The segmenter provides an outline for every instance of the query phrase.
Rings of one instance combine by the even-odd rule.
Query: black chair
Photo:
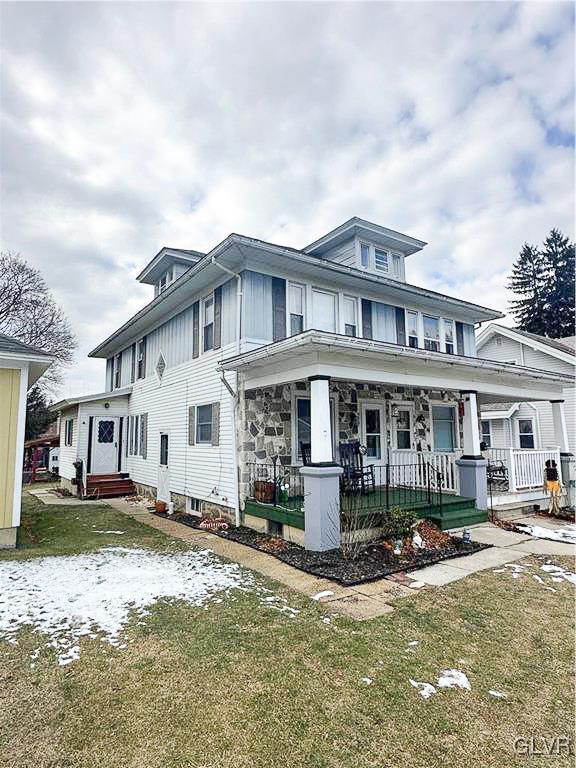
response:
[[[351,441],[339,444],[340,463],[343,469],[343,473],[341,479],[342,490],[345,492],[359,492],[365,494],[376,489],[374,467],[371,465],[364,465],[363,458],[365,451],[358,440]]]
[[[300,449],[303,466],[308,466],[311,462],[311,443],[300,442]]]

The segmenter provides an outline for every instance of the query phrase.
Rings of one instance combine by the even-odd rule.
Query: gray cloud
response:
[[[84,359],[86,352],[147,301],[150,291],[133,281],[137,272],[163,245],[208,249],[232,230],[300,247],[355,213],[428,240],[430,245],[408,264],[410,280],[505,310],[508,301],[503,280],[524,240],[540,241],[553,225],[572,233],[573,158],[565,137],[573,136],[573,11],[567,3],[255,3],[211,4],[171,3],[2,3],[2,245],[22,252],[44,275],[70,316],[80,340],[79,364],[71,374],[65,393],[99,389],[103,380],[102,364]]]

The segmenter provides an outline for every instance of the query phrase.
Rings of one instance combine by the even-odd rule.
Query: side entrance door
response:
[[[365,462],[378,465],[386,463],[386,442],[385,419],[385,405],[376,403],[362,403],[361,408],[361,428],[362,442],[366,449]]]
[[[92,451],[92,461],[91,474],[108,474],[118,472],[118,467],[119,417],[94,417],[93,428]]]
[[[162,432],[159,437],[160,441],[158,476],[157,499],[168,503],[171,501],[170,488],[169,460],[169,433]]]

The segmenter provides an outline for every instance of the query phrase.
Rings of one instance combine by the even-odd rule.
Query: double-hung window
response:
[[[435,451],[450,452],[454,451],[456,446],[456,421],[455,416],[456,412],[454,408],[450,406],[432,406],[433,439]]]
[[[440,351],[440,341],[439,318],[426,315],[423,315],[424,337],[424,349],[431,351]]]
[[[139,379],[145,378],[146,373],[145,368],[145,361],[146,339],[144,338],[137,342],[137,365],[136,378]]]
[[[481,420],[481,440],[486,446],[488,448],[492,447],[491,424],[490,420]]]
[[[392,269],[394,277],[401,277],[401,265],[400,256],[393,254],[392,257]]]
[[[212,350],[214,342],[214,300],[212,295],[204,300],[203,311],[203,350],[205,351]]]
[[[65,442],[64,440],[66,446],[72,446],[73,438],[73,419],[67,419],[65,422]]]
[[[345,335],[353,337],[357,337],[357,299],[350,297],[344,297],[344,325]]]
[[[312,327],[316,330],[331,332],[336,332],[336,295],[329,292],[314,289],[312,293],[312,298],[313,306],[312,310],[313,314],[313,320]]]
[[[369,268],[370,262],[370,246],[367,244],[361,243],[360,248],[361,266],[364,268]]]
[[[412,446],[412,412],[410,408],[406,407],[398,406],[395,422],[396,449],[410,449]]]
[[[140,455],[141,452],[140,447],[141,442],[140,435],[140,415],[129,415],[128,436],[128,455],[133,456]]]
[[[212,404],[198,406],[196,409],[196,444],[212,444],[212,427],[213,421]]]
[[[114,359],[114,388],[120,388],[121,384],[121,354],[117,354]]]
[[[419,348],[418,318],[418,313],[410,310],[406,310],[406,319],[408,343],[409,347],[414,348]]]
[[[519,445],[520,448],[529,449],[535,449],[535,441],[533,423],[533,419],[518,419]]]
[[[444,330],[445,352],[449,354],[454,354],[454,344],[455,340],[454,331],[454,321],[445,319],[443,321]]]
[[[374,261],[376,269],[383,272],[388,273],[390,269],[390,262],[389,264],[390,255],[388,252],[380,249],[375,249],[374,254]]]
[[[289,294],[289,335],[296,335],[302,333],[304,328],[305,286],[298,284],[290,283],[288,292]]]

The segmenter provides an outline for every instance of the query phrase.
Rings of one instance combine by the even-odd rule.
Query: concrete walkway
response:
[[[499,566],[522,559],[531,554],[575,556],[576,547],[572,544],[542,539],[536,539],[529,535],[507,531],[490,523],[486,523],[470,528],[472,540],[492,545],[492,548],[463,557],[453,559],[409,573],[407,576],[429,585],[440,586],[460,580],[473,573]],[[556,529],[564,527],[569,524],[561,521],[536,517],[522,519],[523,523]],[[452,531],[456,535],[462,535],[460,531]]]

